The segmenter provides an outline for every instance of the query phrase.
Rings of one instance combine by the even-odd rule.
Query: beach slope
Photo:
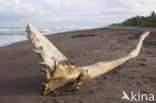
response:
[[[120,103],[122,95],[122,91],[126,91],[128,94],[132,91],[136,92],[140,91],[142,93],[150,94],[152,93],[156,95],[156,46],[156,30],[147,28],[143,28],[113,27],[107,27],[105,28],[101,28],[60,33],[53,35],[47,36],[50,41],[70,60],[72,64],[83,66],[95,63],[101,61],[107,61],[117,59],[126,56],[129,52],[135,48],[139,40],[139,36],[147,30],[151,32],[149,36],[145,39],[142,50],[139,56],[135,58],[130,60],[126,63],[110,72],[107,73],[95,79],[91,80],[83,85],[80,91],[74,93],[65,91],[68,85],[58,89],[61,93],[61,96],[55,97],[51,95],[45,96],[41,96],[40,93],[42,89],[41,84],[44,79],[43,75],[40,71],[42,68],[37,62],[41,60],[41,58],[33,52],[31,44],[27,41],[17,43],[4,47],[0,47],[0,103],[96,103]],[[124,103],[129,103],[128,101],[124,100]]]

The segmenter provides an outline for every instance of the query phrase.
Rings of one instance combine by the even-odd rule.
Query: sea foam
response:
[[[8,28],[4,27],[6,28],[0,28],[0,47],[5,46],[18,42],[26,40],[28,40],[26,36],[27,35],[25,31],[25,28],[20,27],[14,28]],[[47,35],[56,33],[69,31],[78,30],[85,29],[83,28],[76,28],[72,27],[62,28],[54,27],[52,28],[40,28],[39,30],[42,34]]]

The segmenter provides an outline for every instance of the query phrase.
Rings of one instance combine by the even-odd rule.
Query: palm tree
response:
[[[155,17],[156,15],[156,14],[153,10],[153,12],[151,12],[151,17]]]

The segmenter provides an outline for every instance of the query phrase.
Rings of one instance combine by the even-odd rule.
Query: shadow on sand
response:
[[[41,94],[39,94],[42,88],[40,84],[41,84],[42,79],[41,76],[31,76],[33,77],[28,77],[13,79],[4,80],[0,80],[0,96],[19,95],[32,94],[39,95]]]

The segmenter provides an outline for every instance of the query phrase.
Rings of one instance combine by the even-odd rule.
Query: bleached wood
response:
[[[35,49],[33,49],[35,53],[36,52],[38,54],[40,54],[43,59],[43,62],[39,62],[41,65],[49,67],[53,72],[54,62],[55,61],[58,65],[58,62],[63,61],[67,61],[67,59],[53,44],[44,36],[34,27],[30,24],[28,24],[26,30],[26,32],[29,34],[27,35],[28,37]]]
[[[141,35],[140,40],[138,44],[135,49],[130,52],[126,57],[120,58],[116,60],[104,62],[99,62],[95,64],[87,66],[82,67],[83,69],[88,71],[88,76],[89,74],[91,78],[95,78],[115,68],[129,60],[129,59],[134,58],[139,55],[141,48],[143,44],[144,39],[149,35],[149,32],[148,31],[146,32],[145,33]]]
[[[95,78],[113,69],[129,60],[129,59],[134,58],[139,55],[141,48],[143,44],[144,39],[149,35],[149,32],[148,31],[141,35],[140,40],[136,48],[126,56],[122,58],[120,58],[116,60],[104,62],[99,62],[95,64],[87,66],[80,67],[73,65],[70,64],[67,59],[53,44],[36,29],[30,24],[29,23],[26,29],[26,30],[28,34],[28,38],[32,43],[35,49],[32,49],[43,58],[43,62],[39,62],[45,69],[40,70],[43,72],[45,72],[46,78],[46,83],[42,83],[43,86],[44,84],[45,89],[43,93],[45,95],[52,91],[57,95],[58,95],[58,92],[55,91],[55,89],[64,85],[72,81],[74,81],[74,83],[70,90],[78,90],[83,83],[93,78]],[[51,74],[48,70],[49,67],[53,72]]]

